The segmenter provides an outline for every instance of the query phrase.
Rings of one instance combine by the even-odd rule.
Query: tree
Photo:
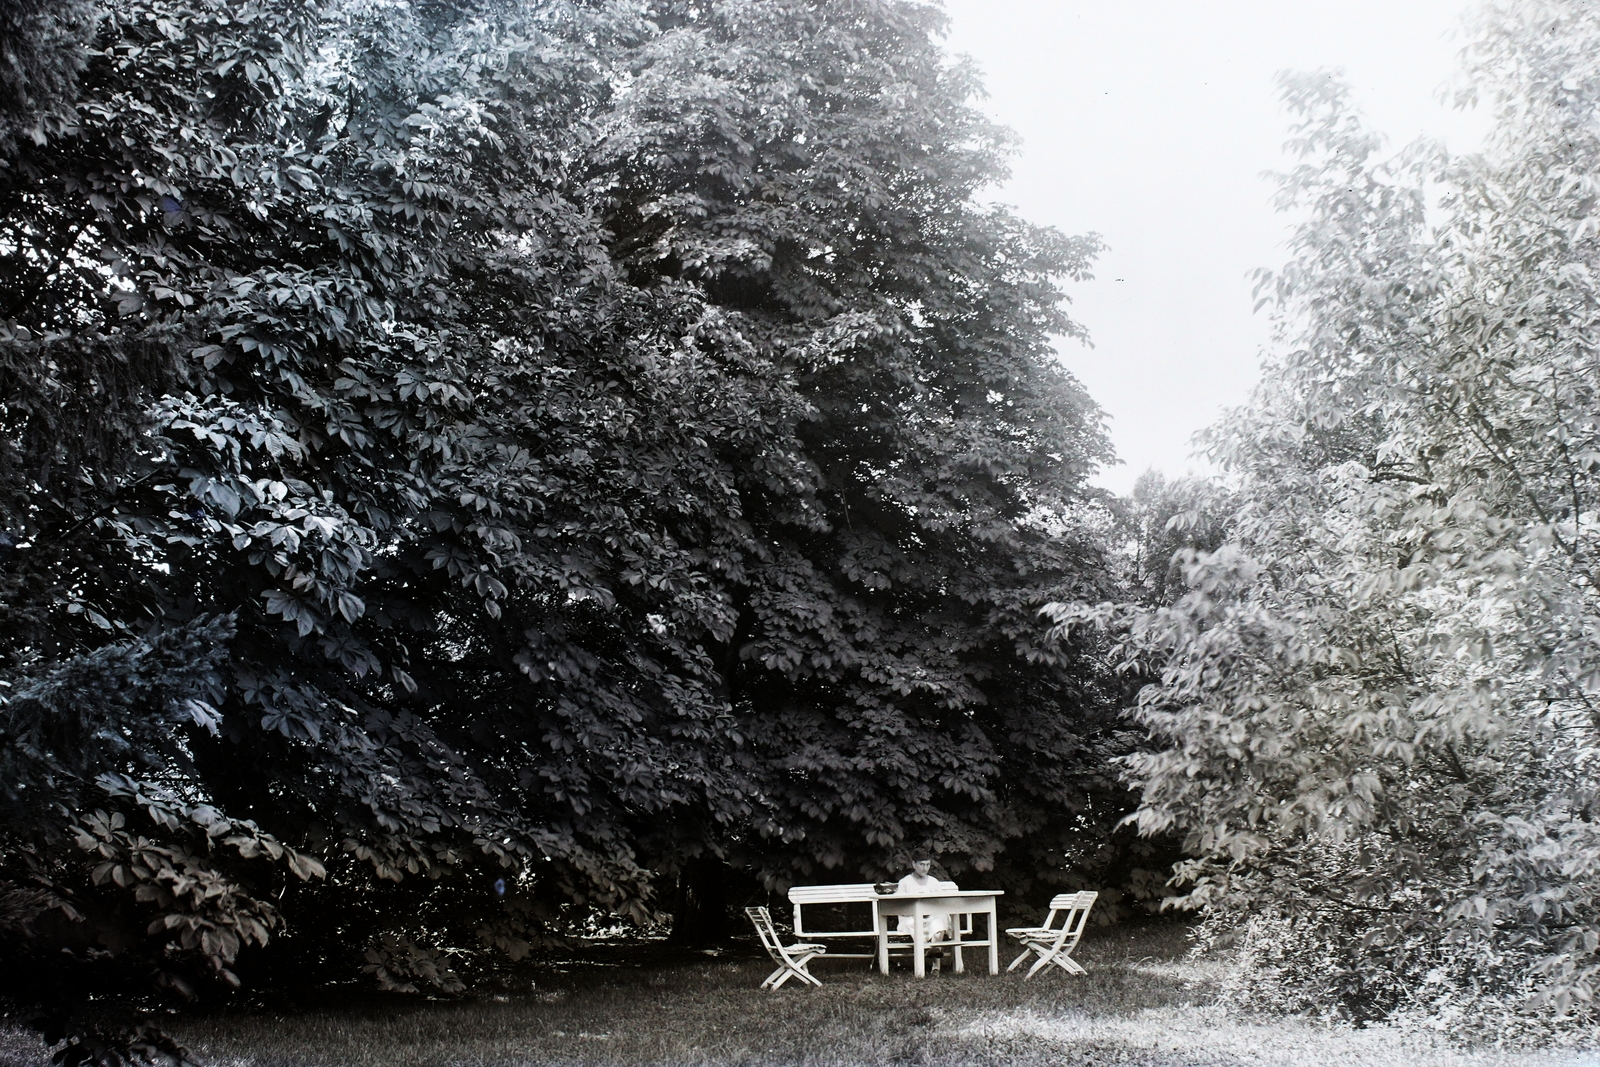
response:
[[[16,820],[0,836],[11,893],[55,908],[49,929],[25,917],[5,949],[84,992],[156,978],[172,991],[220,997],[235,980],[283,984],[365,973],[385,988],[453,990],[548,938],[566,907],[646,917],[658,883],[680,875],[695,899],[714,898],[731,862],[771,883],[840,865],[877,873],[913,844],[934,843],[954,865],[990,866],[1012,841],[1075,822],[1089,804],[1111,702],[1085,647],[1046,641],[1039,606],[1109,587],[1097,544],[1081,531],[1086,475],[1109,454],[1097,410],[1053,360],[1049,336],[1080,332],[1060,311],[1062,280],[1082,276],[1095,247],[972,204],[973,191],[999,176],[1003,139],[971,109],[972,73],[943,61],[937,12],[911,3],[676,5],[307,5],[216,0],[124,0],[89,17],[92,47],[53,61],[72,107],[4,143],[0,253],[4,570],[1,729],[17,752]],[[98,731],[129,741],[64,765],[41,737]],[[73,799],[29,808],[36,782],[65,774]],[[35,974],[12,965],[10,996],[36,997]],[[120,970],[90,965],[94,938],[113,946]],[[75,970],[45,952],[74,930]],[[76,711],[61,693],[102,694]]]
[[[1160,471],[1149,470],[1139,476],[1127,498],[1120,499],[1108,539],[1120,550],[1122,570],[1118,577],[1135,601],[1149,605],[1169,604],[1181,594],[1183,554],[1214,551],[1225,541],[1233,504],[1223,486],[1213,480],[1189,477],[1169,481]]]
[[[287,941],[291,961],[335,969],[360,965],[362,949],[397,913],[358,903],[403,873],[471,878],[480,868],[538,870],[548,896],[573,885],[620,902],[641,877],[625,856],[521,816],[516,789],[487,772],[488,755],[453,749],[406,707],[405,628],[434,626],[434,597],[462,589],[477,612],[493,610],[495,581],[450,563],[449,538],[479,542],[495,530],[452,526],[450,511],[469,506],[450,479],[450,463],[482,440],[470,366],[493,371],[505,337],[452,326],[450,295],[456,277],[505,269],[531,310],[564,320],[555,332],[603,350],[640,306],[606,298],[595,231],[571,200],[553,199],[563,147],[578,135],[564,106],[595,91],[594,65],[522,17],[492,24],[294,5],[149,2],[97,12],[92,49],[52,68],[75,86],[71,119],[8,142],[4,252],[4,669],[15,692],[52,692],[62,677],[87,690],[151,689],[105,704],[103,731],[128,733],[127,718],[165,708],[163,733],[70,769],[85,801],[34,808],[5,832],[10,891],[82,916],[97,902],[124,927],[111,944],[178,991],[204,992],[207,974],[234,981],[238,948],[267,940],[271,915],[293,913],[303,934],[362,917],[341,939]],[[474,926],[488,944],[524,953],[527,911],[488,906]],[[6,704],[8,742],[71,730],[37,725],[67,705],[41,699]],[[163,641],[194,655],[231,632],[231,654],[206,650],[216,674],[186,694]],[[19,762],[14,797],[61,771],[47,745]],[[261,857],[285,860],[296,885],[336,863],[333,883],[296,892]],[[374,944],[368,969],[400,986],[408,974]],[[228,889],[191,899],[168,890],[201,875]],[[310,64],[312,37],[342,45],[343,62]],[[14,966],[11,992],[28,999],[42,989],[37,974]],[[183,867],[125,860],[154,841]],[[28,912],[17,932],[58,944],[60,930],[37,931]],[[541,260],[533,234],[570,235]],[[413,545],[428,580],[406,588]],[[96,954],[95,931],[78,925],[83,953]],[[442,528],[430,508],[451,493]],[[557,25],[580,38],[593,23]],[[457,981],[423,957],[445,987]],[[251,912],[271,892],[281,906]],[[252,843],[261,823],[278,835]]]
[[[663,4],[651,13],[664,30],[632,59],[639,76],[615,103],[601,157],[616,178],[607,220],[632,278],[694,278],[758,346],[778,354],[812,411],[798,427],[806,477],[786,487],[758,469],[740,487],[757,545],[731,592],[740,610],[734,630],[706,644],[752,749],[757,791],[770,808],[722,841],[778,880],[843,867],[863,877],[884,875],[910,844],[928,842],[958,863],[986,867],[1031,812],[1066,802],[1076,786],[1042,780],[1084,733],[1083,721],[1053,711],[1092,704],[1065,652],[1042,647],[1032,613],[1052,596],[1104,581],[1097,548],[1075,535],[1088,472],[1109,455],[1098,411],[1054,362],[1049,336],[1082,334],[1060,311],[1058,280],[1083,276],[1096,242],[1067,239],[972,203],[973,193],[1002,176],[1003,137],[968,103],[977,88],[969,68],[948,65],[936,41],[943,17],[927,6],[873,2],[845,5],[742,3],[709,9]],[[1008,748],[1020,734],[1042,751]]]
[[[1593,1011],[1597,924],[1592,774],[1595,598],[1590,570],[1597,400],[1588,338],[1594,329],[1594,118],[1600,99],[1596,15],[1575,4],[1535,4],[1486,14],[1470,53],[1498,120],[1485,154],[1453,161],[1424,143],[1387,160],[1325,75],[1286,81],[1305,164],[1284,178],[1284,204],[1304,211],[1292,265],[1263,283],[1278,304],[1284,344],[1253,404],[1218,427],[1213,446],[1240,486],[1231,536],[1217,552],[1188,557],[1185,594],[1168,609],[1060,612],[1069,625],[1097,618],[1119,632],[1130,662],[1150,671],[1135,712],[1159,747],[1126,763],[1144,796],[1137,818],[1143,830],[1182,830],[1196,859],[1182,867],[1190,905],[1212,906],[1222,927],[1232,915],[1261,970],[1251,977],[1257,997],[1295,1008],[1326,1004],[1359,1019],[1423,1012],[1509,1024],[1523,993],[1557,1013]],[[1428,197],[1442,192],[1434,225]]]

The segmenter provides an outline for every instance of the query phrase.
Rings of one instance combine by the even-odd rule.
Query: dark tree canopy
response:
[[[943,54],[938,8],[894,0],[745,0],[728,4],[348,3],[123,0],[14,12],[0,84],[0,724],[7,768],[0,916],[11,983],[47,971],[69,988],[154,981],[188,996],[255,981],[317,980],[364,970],[385,986],[454,989],[471,976],[444,961],[524,956],[566,905],[646,917],[673,879],[732,866],[777,887],[801,877],[877,877],[924,844],[955,870],[994,868],[1023,837],[1063,872],[1073,835],[1114,820],[1121,794],[1103,766],[1112,698],[1084,649],[1050,639],[1037,614],[1047,602],[1103,598],[1112,578],[1082,513],[1094,501],[1085,479],[1111,456],[1098,409],[1054,360],[1051,337],[1082,334],[1061,310],[1063,282],[1083,277],[1097,244],[1030,225],[973,197],[1002,176],[1007,140],[974,109],[975,75]]]

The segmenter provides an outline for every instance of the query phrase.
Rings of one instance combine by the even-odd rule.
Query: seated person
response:
[[[919,850],[912,855],[912,872],[900,879],[896,892],[905,895],[931,895],[954,888],[954,883],[940,881],[931,876],[931,856],[926,850]],[[928,941],[951,940],[954,916],[947,912],[937,912],[924,919],[924,939]],[[901,914],[897,919],[896,932],[911,933],[913,929],[911,916]]]

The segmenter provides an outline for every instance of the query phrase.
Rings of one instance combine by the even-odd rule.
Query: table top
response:
[[[875,898],[887,900],[899,899],[903,900],[910,899],[964,897],[984,896],[993,897],[1004,895],[1004,891],[988,890],[939,890],[924,892],[903,892],[898,890],[890,894],[875,894]]]
[[[1004,895],[1003,891],[989,890],[955,890],[943,889],[920,893],[902,892],[887,894],[877,894],[870,883],[855,885],[796,886],[791,888],[788,895],[793,902],[804,904],[845,903],[884,900],[905,900],[962,897],[996,897]]]

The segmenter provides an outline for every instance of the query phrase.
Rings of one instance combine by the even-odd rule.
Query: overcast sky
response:
[[[1260,173],[1283,167],[1287,123],[1273,82],[1277,71],[1343,67],[1359,106],[1396,147],[1423,133],[1443,139],[1453,151],[1470,151],[1481,139],[1483,118],[1441,104],[1437,94],[1456,77],[1460,17],[1473,5],[1458,0],[945,0],[953,22],[949,46],[976,59],[990,93],[985,109],[1024,139],[1012,181],[995,194],[1028,218],[1074,233],[1098,231],[1110,245],[1091,282],[1073,288],[1073,313],[1092,332],[1092,350],[1063,341],[1062,358],[1112,417],[1112,434],[1123,464],[1104,473],[1099,482],[1121,493],[1148,467],[1174,475],[1205,469],[1189,457],[1191,435],[1248,397],[1269,325],[1252,311],[1250,272],[1282,264],[1286,220],[1271,209],[1272,186]]]

